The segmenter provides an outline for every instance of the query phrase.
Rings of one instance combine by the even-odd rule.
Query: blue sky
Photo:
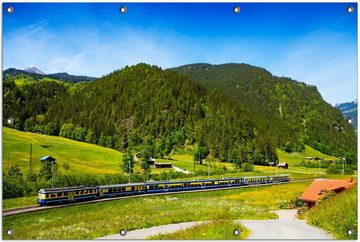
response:
[[[174,3],[170,4],[132,3],[123,4],[115,3],[16,3],[12,4],[4,3],[4,12],[10,4],[15,10],[12,14],[3,13],[3,69],[13,67],[21,69],[31,65],[36,66],[45,73],[66,72],[78,75],[101,76],[120,68],[142,62],[153,64],[166,68],[198,62],[216,64],[232,62],[249,64],[265,68],[277,76],[286,76],[296,80],[317,86],[324,99],[331,104],[355,100],[357,95],[357,3],[276,3],[215,3],[211,4],[193,3]],[[241,7],[241,14],[233,14],[232,9],[236,5]],[[119,9],[124,4],[128,10],[126,14],[120,14]],[[350,14],[345,10],[350,6],[355,7],[355,13]]]

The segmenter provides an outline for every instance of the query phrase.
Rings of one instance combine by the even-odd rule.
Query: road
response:
[[[96,239],[111,239],[122,240],[141,239],[145,239],[151,236],[153,236],[159,234],[164,234],[174,232],[183,229],[191,228],[192,227],[199,224],[203,223],[205,222],[184,222],[186,223],[182,223],[163,225],[144,229],[140,229],[127,232],[125,236],[121,236],[120,234],[116,234],[103,237]]]
[[[295,218],[296,210],[276,210],[275,213],[279,215],[279,219],[265,220],[235,220],[235,222],[239,222],[251,231],[250,236],[246,239],[314,239],[334,239],[334,237],[321,229],[309,225],[303,220],[299,220]],[[117,234],[102,237],[96,239],[144,239],[162,233],[169,233],[184,229],[189,228],[201,223],[206,223],[206,221],[201,221],[199,222],[191,222],[158,226],[149,228],[130,231],[124,236]]]
[[[181,172],[186,174],[190,174],[191,172],[187,170],[182,169],[174,166],[171,167],[176,171]]]
[[[321,239],[335,239],[332,235],[327,233],[321,229],[307,224],[305,220],[299,220],[295,218],[296,210],[279,210],[277,211],[273,211],[279,215],[279,219],[271,220],[236,220],[239,222],[252,232],[247,239],[290,239],[310,239],[314,240]]]

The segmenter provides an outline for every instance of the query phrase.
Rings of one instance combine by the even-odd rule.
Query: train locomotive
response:
[[[234,178],[212,179],[195,180],[173,181],[146,182],[144,183],[132,183],[112,185],[88,186],[81,186],[60,188],[40,189],[38,193],[38,203],[42,206],[70,202],[75,202],[121,196],[129,196],[139,194],[161,193],[194,190],[199,190],[219,188],[243,186],[262,184],[277,183],[287,182],[291,180],[289,175],[277,175],[275,176],[264,176],[248,177]]]

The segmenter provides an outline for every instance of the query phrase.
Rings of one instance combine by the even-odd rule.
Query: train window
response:
[[[46,198],[49,198],[49,194],[46,194]]]

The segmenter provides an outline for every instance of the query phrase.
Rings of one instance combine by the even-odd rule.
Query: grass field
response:
[[[338,160],[338,158],[333,156],[331,156],[324,154],[319,151],[316,150],[309,146],[305,145],[305,151],[303,152],[295,152],[289,153],[284,151],[280,149],[277,149],[277,153],[279,157],[279,162],[286,162],[288,163],[290,167],[295,165],[307,159],[305,158],[308,157],[318,157],[327,160]]]
[[[38,204],[37,203],[37,196],[31,196],[27,197],[23,197],[7,199],[3,199],[2,204],[3,210],[13,208],[24,207],[34,205]]]
[[[251,232],[243,226],[238,223],[232,221],[226,220],[214,220],[216,221],[211,221],[207,223],[203,223],[188,229],[186,229],[167,234],[162,234],[155,236],[150,237],[147,239],[156,240],[235,240],[244,239],[248,237]],[[233,232],[235,228],[242,232],[238,236],[234,235]]]
[[[90,174],[94,175],[109,174],[117,174],[122,173],[121,167],[122,161],[122,153],[118,151],[111,149],[87,143],[72,140],[60,137],[37,134],[29,132],[24,132],[8,128],[3,126],[3,158],[2,165],[4,172],[11,166],[15,165],[19,166],[23,174],[29,170],[29,150],[30,142],[32,145],[32,170],[39,171],[41,167],[40,158],[46,155],[54,156],[62,174]],[[169,171],[174,169],[162,169],[152,168],[152,173],[159,173],[165,171]],[[67,172],[63,167],[64,163],[69,164],[70,168]],[[142,170],[139,166],[134,168],[137,172]]]
[[[29,168],[29,144],[32,143],[32,169],[39,172],[41,165],[40,158],[46,155],[49,155],[56,158],[56,161],[60,168],[66,163],[70,165],[70,170],[66,171],[62,169],[61,172],[65,174],[101,174],[120,173],[121,171],[120,167],[122,160],[122,153],[111,149],[102,147],[95,145],[54,136],[50,136],[19,131],[5,127],[3,127],[3,170],[7,170],[10,165],[18,165],[23,172],[27,171]]]
[[[312,208],[306,212],[306,220],[311,224],[320,227],[333,234],[336,239],[347,239],[356,240],[358,235],[357,232],[358,232],[357,201],[357,186],[351,189],[343,192],[316,206]],[[351,235],[347,232],[352,229],[353,233]]]
[[[116,233],[121,229],[131,230],[167,224],[193,221],[214,220],[225,217],[229,219],[270,219],[278,216],[270,211],[278,209],[302,192],[311,182],[306,182],[254,188],[244,188],[229,190],[195,193],[166,195],[150,197],[123,199],[114,201],[52,209],[28,214],[15,215],[3,218],[3,239],[90,239]],[[13,235],[9,237],[6,232],[10,227],[13,231]]]

